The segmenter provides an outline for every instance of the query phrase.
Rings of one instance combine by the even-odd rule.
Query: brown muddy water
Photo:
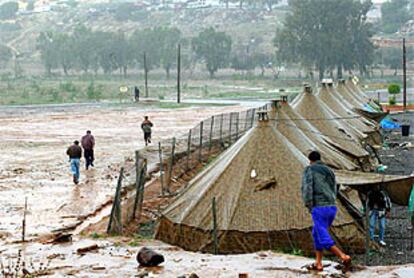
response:
[[[134,155],[134,150],[144,147],[140,123],[145,115],[149,115],[155,126],[153,132],[153,142],[182,134],[202,120],[214,114],[241,110],[241,106],[217,107],[200,107],[166,110],[150,110],[133,107],[101,107],[96,106],[73,106],[41,109],[21,108],[14,110],[9,108],[0,112],[0,184],[0,239],[9,241],[21,239],[22,222],[25,197],[28,197],[27,236],[30,239],[57,229],[79,223],[80,219],[94,212],[113,196],[118,171],[125,159]],[[80,140],[87,129],[91,129],[96,141],[95,157],[96,155],[95,168],[86,171],[82,166],[80,184],[76,186],[72,183],[66,149],[75,139]]]

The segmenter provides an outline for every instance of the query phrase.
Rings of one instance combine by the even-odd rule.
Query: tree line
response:
[[[279,57],[282,61],[300,64],[312,74],[315,67],[319,73],[319,79],[323,78],[326,72],[333,73],[335,69],[339,78],[341,78],[344,70],[350,70],[358,69],[362,75],[368,72],[367,67],[373,63],[375,47],[370,39],[373,35],[372,26],[367,20],[367,14],[372,5],[372,1],[346,0],[333,1],[329,0],[290,0],[291,13],[287,17],[283,27],[279,30],[274,42]]]
[[[160,27],[138,30],[128,36],[123,33],[93,31],[83,26],[78,26],[70,33],[44,32],[38,37],[37,47],[41,54],[41,60],[48,74],[59,68],[67,75],[71,71],[96,72],[102,71],[107,74],[119,71],[119,73],[126,76],[130,68],[144,68],[144,59],[146,72],[159,68],[164,69],[167,78],[177,62],[177,45],[182,44],[182,63],[184,67],[193,67],[198,63],[203,63],[212,78],[220,68],[232,68],[241,72],[248,72],[260,67],[262,74],[269,67],[277,77],[278,72],[273,65],[297,65],[306,70],[312,79],[315,70],[319,72],[320,80],[328,73],[332,78],[335,72],[338,78],[342,77],[344,71],[359,71],[361,75],[368,75],[372,66],[383,64],[397,70],[400,59],[398,50],[386,50],[379,52],[372,44],[373,26],[366,18],[372,6],[371,0],[289,0],[290,9],[281,28],[277,30],[273,42],[275,48],[266,52],[258,51],[257,44],[263,42],[263,38],[251,38],[250,41],[235,45],[230,35],[210,27],[202,31],[193,38],[184,37],[178,28]],[[3,56],[8,54],[3,49]]]
[[[211,27],[203,30],[195,37],[186,39],[178,28],[158,27],[138,30],[128,36],[123,33],[93,31],[83,26],[77,26],[72,33],[42,32],[37,39],[37,48],[40,52],[41,60],[47,74],[52,74],[53,70],[61,69],[66,76],[72,71],[87,73],[92,72],[96,74],[101,71],[107,75],[118,71],[121,75],[126,76],[130,68],[140,68],[149,72],[154,69],[160,68],[164,70],[168,79],[171,71],[177,64],[177,45],[181,45],[183,50],[181,57],[183,66],[189,68],[198,63],[204,63],[211,78],[219,69],[230,67],[240,71],[249,71],[259,67],[264,71],[273,58],[273,55],[246,50],[232,52],[233,44],[231,36],[223,32],[218,31]]]

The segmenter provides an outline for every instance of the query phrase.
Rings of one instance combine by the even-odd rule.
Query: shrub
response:
[[[50,89],[49,92],[52,97],[52,101],[55,102],[61,102],[62,100],[62,98],[58,91],[54,89]]]
[[[395,84],[390,84],[388,87],[388,93],[394,95],[399,94],[401,92],[401,88],[400,85],[393,83]]]
[[[395,105],[396,104],[396,100],[395,96],[390,96],[389,99],[389,104],[391,105]]]
[[[93,100],[91,99],[98,100],[101,98],[102,93],[100,89],[101,88],[96,88],[93,82],[91,82],[87,88],[87,93],[86,91],[87,97],[88,99]]]
[[[66,83],[61,83],[59,86],[62,91],[69,92],[75,92],[77,89],[75,85],[71,82],[64,82]]]

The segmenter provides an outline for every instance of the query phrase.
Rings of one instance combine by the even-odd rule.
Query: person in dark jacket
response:
[[[389,197],[387,193],[382,190],[374,189],[368,193],[368,197],[369,217],[369,222],[370,226],[369,231],[371,240],[374,240],[375,231],[377,219],[379,223],[379,239],[378,241],[381,246],[387,246],[384,240],[386,221],[386,216],[390,213],[391,207],[391,202]]]
[[[349,270],[351,263],[351,257],[346,254],[336,246],[334,241],[329,234],[329,228],[332,224],[335,218],[337,210],[336,205],[336,201],[338,189],[334,172],[331,169],[321,162],[321,157],[320,153],[316,151],[312,151],[309,155],[310,165],[305,168],[302,181],[302,197],[305,205],[311,214],[314,225],[312,232],[316,256],[316,262],[307,269],[312,270],[323,271],[322,259],[323,255],[323,249],[328,250],[335,254],[343,263],[345,271]]]
[[[80,159],[82,155],[82,150],[80,146],[79,145],[79,141],[76,140],[67,150],[67,155],[69,156],[70,162],[71,171],[73,175],[73,181],[76,185],[77,184],[79,183],[80,173]]]
[[[135,102],[139,102],[140,91],[138,87],[136,85],[134,88],[134,96]]]
[[[82,147],[84,150],[84,154],[86,166],[86,170],[88,170],[89,166],[94,166],[93,161],[94,163],[94,152],[95,140],[93,135],[92,135],[90,130],[89,129],[83,137],[82,136],[81,143]]]
[[[145,115],[144,120],[141,125],[141,129],[143,130],[144,134],[145,145],[147,146],[150,142],[151,144],[151,136],[153,124],[149,119],[147,115],[146,117]]]

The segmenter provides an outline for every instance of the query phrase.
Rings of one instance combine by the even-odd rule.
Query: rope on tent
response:
[[[330,121],[345,120],[349,120],[362,118],[362,116],[350,116],[348,117],[342,117],[324,118],[285,118],[271,119],[274,121]]]
[[[294,125],[287,124],[285,123],[281,123],[287,127],[296,128],[302,131],[307,132],[308,132],[324,136],[329,138],[342,140],[344,141],[348,141],[356,143],[359,143],[358,140],[353,139],[349,139],[345,138],[339,136],[326,134],[309,129],[304,128],[300,128]]]

